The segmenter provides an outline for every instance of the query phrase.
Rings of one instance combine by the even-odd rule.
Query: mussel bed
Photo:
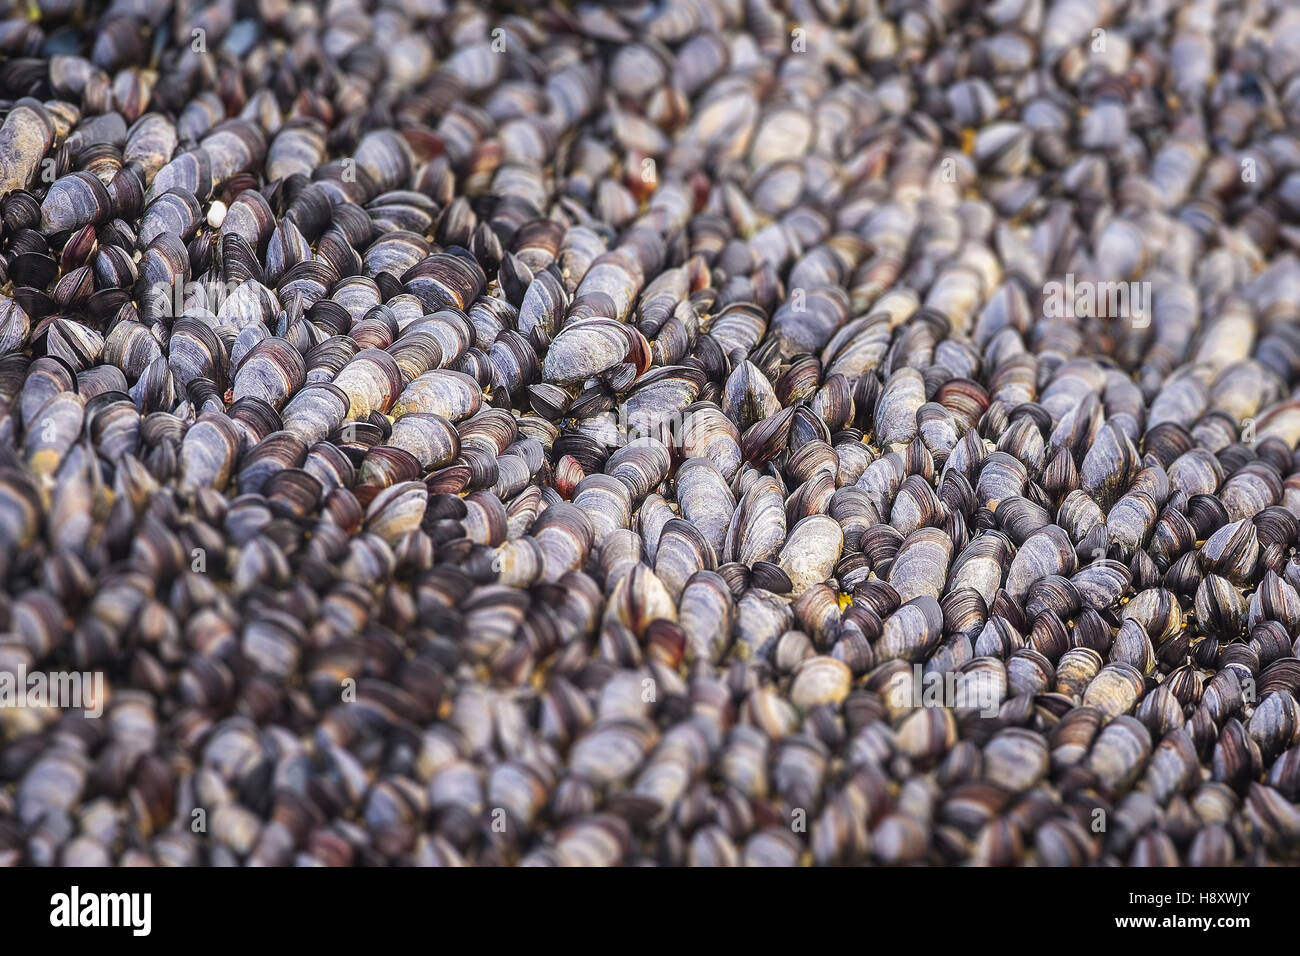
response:
[[[0,0],[0,865],[1254,865],[1300,862],[1300,13],[1293,4],[1100,0],[649,0],[486,4],[433,0]]]

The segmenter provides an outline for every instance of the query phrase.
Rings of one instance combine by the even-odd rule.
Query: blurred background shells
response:
[[[489,5],[456,3],[0,3],[0,674],[76,668],[103,676],[99,719],[72,707],[0,708],[0,865],[1256,865],[1300,862],[1300,22],[1288,5],[903,4],[704,0],[666,4]]]

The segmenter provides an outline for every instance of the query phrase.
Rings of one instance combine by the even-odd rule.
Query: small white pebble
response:
[[[219,201],[215,201],[210,204],[207,216],[207,221],[210,227],[216,229],[220,228],[225,218],[227,212],[227,208],[225,204]]]

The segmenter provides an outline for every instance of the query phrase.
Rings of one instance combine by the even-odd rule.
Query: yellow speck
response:
[[[967,127],[962,130],[961,139],[961,150],[966,155],[973,155],[973,152],[976,139],[976,133],[973,127]]]
[[[838,604],[841,611],[845,610],[847,607],[852,606],[853,602],[852,595],[846,592],[840,592],[838,599]]]
[[[32,471],[39,475],[49,475],[56,471],[60,461],[60,454],[53,449],[46,448],[34,452],[29,459],[28,464]]]

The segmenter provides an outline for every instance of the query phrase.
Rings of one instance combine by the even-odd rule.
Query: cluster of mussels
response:
[[[1300,859],[1300,148],[1300,10],[1288,2],[1071,0],[686,0],[500,5],[434,0],[0,0],[0,686],[0,864],[146,864],[1259,864]],[[14,690],[18,674],[84,693],[80,707]]]

